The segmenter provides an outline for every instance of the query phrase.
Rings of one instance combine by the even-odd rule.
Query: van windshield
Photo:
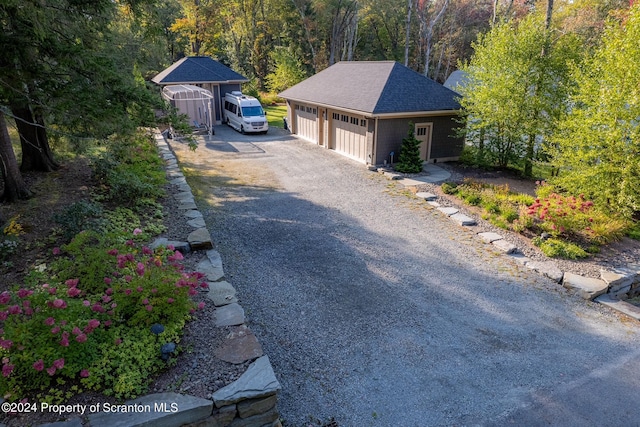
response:
[[[250,107],[242,107],[242,114],[244,117],[259,116],[265,115],[261,106],[252,106]]]

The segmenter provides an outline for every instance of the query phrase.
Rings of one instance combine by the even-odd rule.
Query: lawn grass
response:
[[[283,118],[287,116],[287,109],[286,105],[282,104],[273,105],[265,106],[264,109],[267,114],[267,119],[270,127],[283,128],[284,126]]]

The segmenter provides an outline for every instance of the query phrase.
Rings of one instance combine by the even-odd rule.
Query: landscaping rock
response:
[[[167,168],[167,173],[166,173],[169,178],[177,178],[182,177],[184,176],[181,171],[177,168],[171,169]]]
[[[456,214],[450,216],[450,220],[451,219],[455,221],[460,225],[463,226],[473,226],[477,224],[477,222],[472,218],[460,213],[456,213]]]
[[[188,225],[194,228],[199,228],[206,227],[206,224],[203,218],[195,218],[188,221],[187,222]]]
[[[81,427],[83,426],[82,419],[78,417],[69,420],[57,422],[42,424],[37,427]],[[5,426],[4,424],[0,424],[0,426]]]
[[[169,181],[169,183],[173,185],[177,185],[186,184],[186,179],[183,175],[183,177],[175,178]]]
[[[613,271],[601,270],[601,279],[609,286],[608,293],[617,298],[622,298],[628,294],[635,280],[636,275],[635,271],[619,269]]]
[[[209,282],[209,291],[207,297],[213,301],[215,307],[219,307],[233,303],[237,303],[236,291],[232,285],[225,281],[221,281],[217,282]]]
[[[530,262],[532,262],[530,258],[522,254],[518,253],[510,253],[512,254],[508,254],[511,258],[519,264],[521,265],[525,265]]]
[[[240,418],[246,418],[266,412],[273,408],[277,403],[277,395],[272,395],[266,398],[258,399],[253,399],[247,400],[240,402],[237,406],[238,414]]]
[[[197,209],[197,205],[193,202],[184,202],[186,203],[181,203],[178,207],[178,209],[185,210],[185,211]]]
[[[618,299],[614,297],[610,294],[604,294],[593,299],[597,302],[607,306],[624,314],[637,320],[640,320],[640,308],[634,305]]]
[[[565,288],[576,290],[582,298],[591,300],[607,292],[608,288],[607,283],[600,279],[589,278],[568,272],[564,274],[562,283]]]
[[[212,396],[215,406],[219,408],[223,406],[234,404],[242,400],[262,398],[274,395],[282,388],[276,378],[269,360],[268,356],[262,356],[252,363],[244,374],[239,379],[225,387],[215,392]]]
[[[279,419],[279,414],[275,406],[273,409],[267,412],[244,419],[240,418],[236,418],[228,427],[255,427],[269,425]]]
[[[505,240],[501,239],[502,240],[496,240],[491,243],[497,248],[503,252],[507,254],[511,254],[517,252],[518,248],[516,246],[509,242]]]
[[[192,200],[194,197],[191,191],[183,191],[185,192],[180,192],[175,194],[174,197],[176,200],[180,201],[186,199]]]
[[[563,272],[558,268],[556,264],[551,261],[546,261],[542,262],[538,261],[532,261],[525,264],[526,267],[535,271],[553,280],[557,283],[560,283],[563,279]]]
[[[216,327],[234,326],[242,325],[245,321],[245,316],[244,309],[240,305],[236,303],[232,303],[221,307],[217,307],[215,311],[216,321]]]
[[[403,176],[400,174],[393,172],[383,172],[384,176],[391,180],[398,180],[402,179]]]
[[[187,424],[181,427],[227,427],[233,420],[236,416],[237,412],[236,405],[227,405],[229,406],[224,406],[218,409],[214,409],[211,416],[203,420],[193,423]]]
[[[222,262],[220,255],[217,251],[211,249],[207,251],[207,257],[203,260],[196,266],[196,270],[206,275],[207,280],[214,282],[221,280],[224,276],[224,272]]]
[[[436,207],[437,208],[441,206],[441,204],[439,202],[435,201],[428,201],[427,203],[432,206]]]
[[[188,235],[187,240],[190,246],[192,251],[201,250],[205,250],[212,249],[213,247],[211,236],[207,228],[203,227],[195,230]]]
[[[240,364],[250,360],[256,359],[263,355],[263,350],[252,331],[246,325],[242,325],[237,327],[232,328],[231,332],[226,336],[224,342],[214,351],[214,355],[221,360],[234,364]]]
[[[504,238],[501,235],[493,232],[481,232],[483,233],[478,233],[478,236],[486,243],[491,243],[498,240],[502,240]]]
[[[459,212],[459,211],[457,208],[453,207],[439,207],[438,210],[448,216],[451,216]]]
[[[416,196],[425,200],[426,201],[434,201],[438,198],[437,197],[435,194],[427,192],[418,192],[416,195]]]
[[[193,219],[197,218],[201,218],[203,217],[201,213],[197,210],[193,209],[193,210],[186,211],[184,214],[185,217]]]
[[[181,191],[191,191],[191,189],[189,185],[188,185],[185,180],[185,183],[177,185],[178,190]]]
[[[154,250],[161,246],[167,247],[172,246],[176,250],[180,251],[182,253],[189,253],[190,249],[189,243],[186,242],[169,240],[166,238],[158,238],[148,246]]]
[[[138,409],[130,412],[114,412],[114,408],[108,412],[89,414],[89,423],[93,426],[126,427],[173,427],[204,419],[211,415],[213,408],[213,401],[176,393],[159,393],[145,396],[124,403],[129,407]],[[171,411],[177,407],[176,413]]]

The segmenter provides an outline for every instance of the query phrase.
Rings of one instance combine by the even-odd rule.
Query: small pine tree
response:
[[[415,137],[415,127],[414,123],[410,123],[407,137],[403,139],[398,161],[394,167],[397,171],[405,173],[417,173],[422,171],[423,165],[423,161],[420,154],[420,147],[421,141]]]

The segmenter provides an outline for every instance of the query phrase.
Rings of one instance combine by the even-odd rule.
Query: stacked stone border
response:
[[[595,278],[584,277],[573,273],[561,271],[553,261],[535,261],[523,255],[515,245],[505,240],[502,235],[492,232],[481,232],[476,235],[487,244],[491,245],[518,263],[560,284],[564,287],[576,293],[585,299],[598,302],[635,319],[640,321],[640,308],[624,300],[640,296],[640,265],[630,265],[612,270],[601,270],[599,279]],[[463,214],[456,207],[443,207],[436,201],[438,197],[434,194],[426,192],[417,192],[416,197],[422,199],[461,226],[473,226],[477,225],[475,220]],[[389,176],[389,179],[399,179],[394,176]]]
[[[151,246],[170,245],[185,251],[205,251],[206,257],[196,266],[196,270],[205,274],[209,288],[207,296],[215,306],[216,327],[232,327],[232,331],[214,355],[227,362],[237,364],[256,359],[237,380],[213,393],[210,400],[173,393],[153,394],[134,400],[133,404],[148,404],[171,408],[170,403],[178,402],[176,413],[151,412],[124,417],[120,414],[97,413],[89,417],[90,425],[135,426],[151,425],[157,426],[224,427],[281,427],[277,405],[277,397],[281,387],[276,378],[268,357],[263,355],[262,349],[255,336],[245,324],[244,310],[238,303],[234,287],[226,281],[220,254],[216,251],[202,215],[197,208],[192,191],[180,169],[177,160],[168,143],[159,130],[154,129],[154,139],[160,155],[165,162],[167,175],[170,185],[176,186],[179,191],[175,196],[187,224],[193,228],[184,243],[158,238]],[[135,415],[147,415],[138,420]]]

